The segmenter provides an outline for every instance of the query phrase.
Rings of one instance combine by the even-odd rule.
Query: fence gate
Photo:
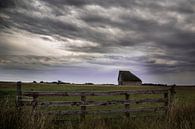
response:
[[[50,111],[46,111],[50,114],[73,115],[80,115],[81,119],[84,119],[86,114],[92,114],[109,113],[107,114],[114,113],[122,113],[126,116],[128,117],[134,112],[152,112],[163,111],[167,112],[169,107],[171,104],[173,100],[175,91],[174,87],[167,87],[162,89],[150,90],[133,90],[111,91],[89,91],[76,92],[54,91],[22,91],[21,86],[21,82],[17,83],[17,88],[16,104],[18,108],[22,108],[24,106],[32,106],[32,110],[35,111],[37,106],[38,107],[68,107],[66,106],[80,107],[79,110],[70,110]],[[39,97],[57,97],[55,96],[68,97],[80,97],[80,101],[43,101],[39,100]],[[96,110],[91,111],[86,109],[89,107],[108,106],[112,106],[110,105],[124,105],[124,109],[116,109],[102,110],[101,108]],[[146,107],[141,107],[131,108],[131,105],[135,104],[141,104],[144,103],[162,103],[162,106]],[[113,96],[113,99],[114,100],[106,100],[102,101],[90,100],[91,99],[89,98],[95,96]],[[139,99],[132,98],[130,97],[134,95],[146,95]],[[162,97],[159,97],[147,98],[147,95],[159,95]],[[115,97],[116,96],[121,96],[122,99],[118,100],[114,99]]]

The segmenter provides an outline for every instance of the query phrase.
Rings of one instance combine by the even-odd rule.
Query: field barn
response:
[[[142,82],[140,78],[139,78],[135,75],[129,71],[119,71],[118,80],[118,85],[142,85]]]

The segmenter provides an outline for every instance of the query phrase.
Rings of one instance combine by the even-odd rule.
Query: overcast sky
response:
[[[82,83],[86,82],[103,83],[117,83],[118,70],[130,70],[143,80],[143,82],[178,84],[195,84],[195,0],[0,0],[0,80],[12,80],[31,81],[36,80],[53,81],[60,80],[70,82]]]

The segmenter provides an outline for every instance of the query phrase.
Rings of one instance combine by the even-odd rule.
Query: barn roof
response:
[[[121,80],[124,81],[140,81],[142,80],[135,75],[129,71],[119,71],[119,73],[118,80],[121,75]]]

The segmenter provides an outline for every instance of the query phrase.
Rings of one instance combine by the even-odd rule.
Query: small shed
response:
[[[142,80],[135,75],[129,71],[119,71],[118,80],[118,85],[142,85]]]

